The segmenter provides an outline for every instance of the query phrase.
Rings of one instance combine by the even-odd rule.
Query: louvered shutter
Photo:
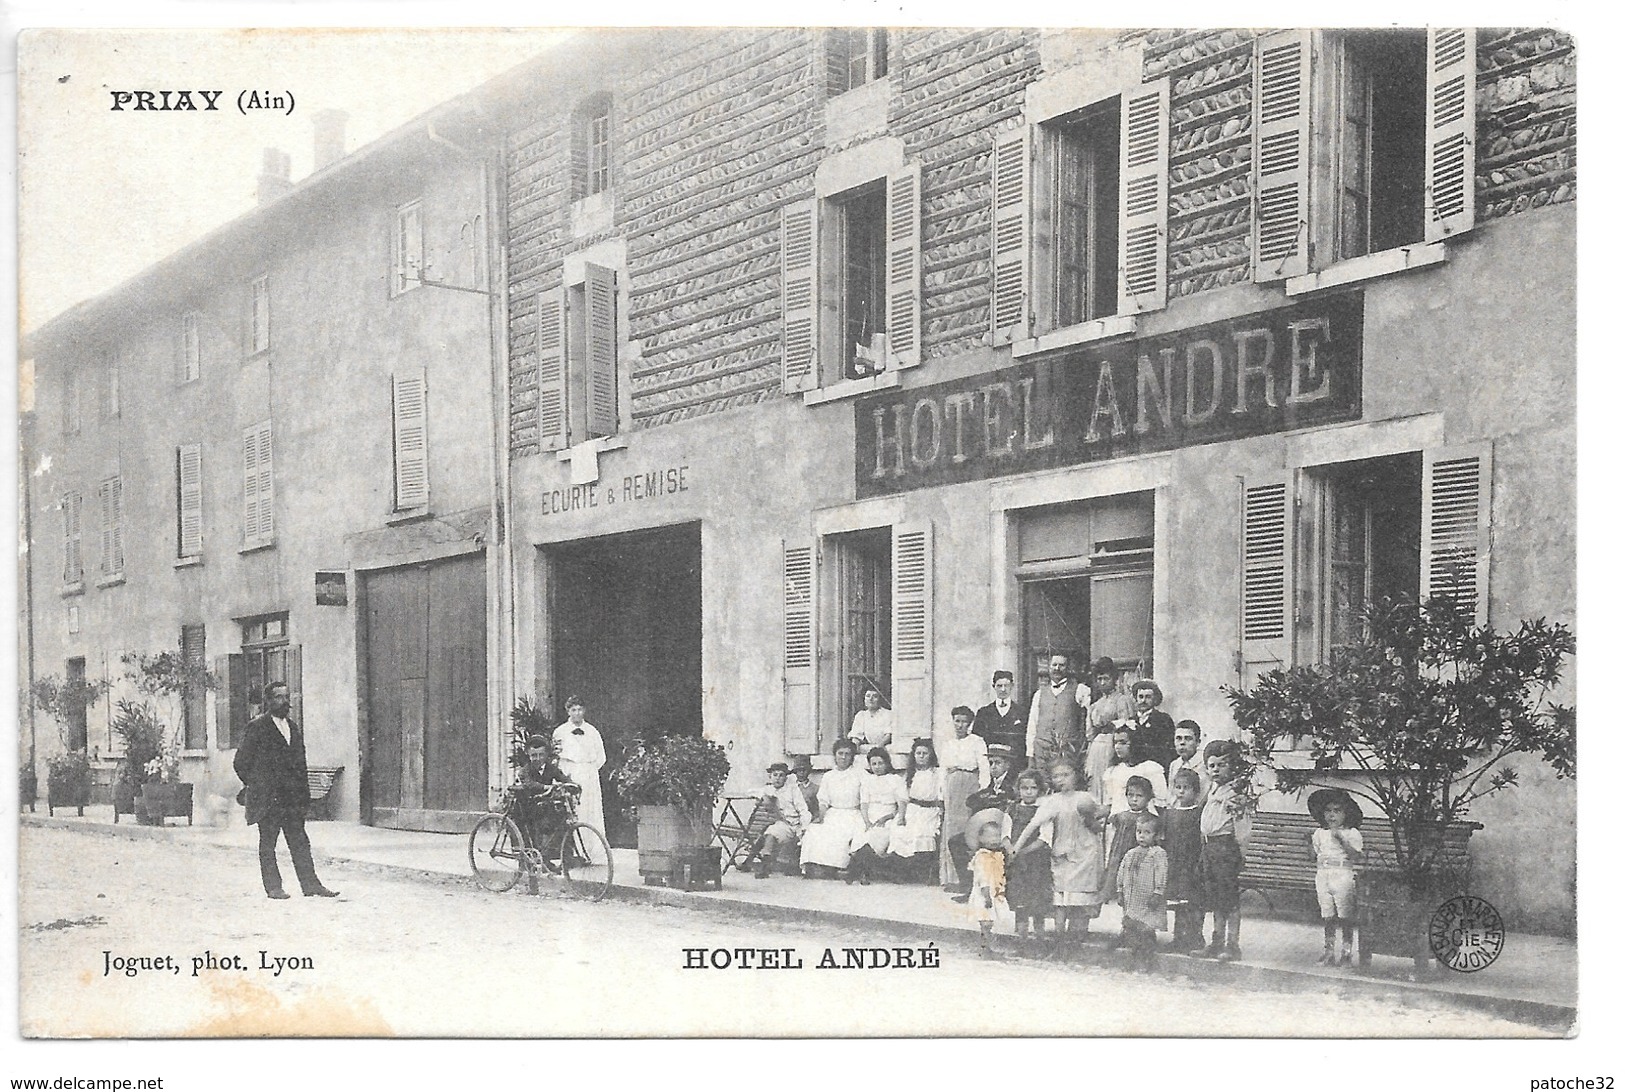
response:
[[[887,182],[887,261],[888,343],[897,368],[908,368],[921,363],[921,224],[921,166],[915,163],[889,176]]]
[[[64,556],[63,579],[65,584],[76,584],[82,582],[84,576],[82,554],[82,493],[72,492],[64,495],[62,502],[64,525]]]
[[[807,201],[787,206],[782,213],[782,278],[784,339],[783,388],[788,394],[818,387],[816,363],[817,341],[817,222],[816,201]]]
[[[1167,304],[1167,251],[1166,240],[1168,193],[1169,87],[1167,78],[1123,94],[1121,115],[1120,168],[1119,296],[1116,313],[1124,315],[1161,309]]]
[[[193,558],[202,554],[202,541],[201,444],[181,445],[177,450],[177,558]]]
[[[897,525],[892,532],[892,705],[894,712],[894,738],[905,739],[930,735],[933,726],[931,676],[933,583],[932,576],[932,529],[929,523]]]
[[[559,287],[539,292],[537,303],[536,331],[537,379],[537,417],[540,442],[544,450],[564,447],[567,443],[567,391],[565,297],[564,287]]]
[[[1491,449],[1488,443],[1426,451],[1423,456],[1422,569],[1422,599],[1440,596],[1451,598],[1476,625],[1487,625],[1488,613],[1491,495]]]
[[[842,28],[834,28],[824,31],[825,74],[826,92],[831,97],[841,94],[850,89],[850,32]]]
[[[611,269],[587,263],[585,267],[585,354],[587,369],[587,385],[586,428],[589,436],[611,436],[618,431],[617,372],[617,332],[615,272]]]
[[[1294,630],[1293,614],[1295,502],[1294,471],[1248,479],[1243,486],[1243,510],[1241,534],[1241,662],[1243,687],[1250,687],[1260,675],[1274,669],[1291,667]]]
[[[787,754],[810,754],[819,750],[816,693],[817,689],[816,592],[816,549],[812,544],[786,542],[783,556],[784,600],[784,749]]]
[[[1310,40],[1308,31],[1292,30],[1270,34],[1259,39],[1255,62],[1254,93],[1254,170],[1255,222],[1253,236],[1253,280],[1267,283],[1308,272],[1309,135],[1310,131]]]
[[[283,681],[290,687],[290,714],[304,732],[308,743],[309,735],[303,715],[302,666],[302,645],[288,645],[285,650]]]
[[[993,270],[991,316],[994,344],[1004,344],[1029,335],[1029,191],[1030,129],[1025,126],[996,136],[992,152],[993,248]]]
[[[274,535],[274,475],[271,428],[268,423],[249,427],[244,434],[244,537],[246,543],[256,545],[270,542]]]
[[[395,510],[400,511],[426,507],[429,499],[428,466],[426,443],[426,382],[422,372],[392,376],[392,407],[393,413]]]
[[[1476,34],[1473,28],[1446,28],[1428,30],[1427,65],[1427,137],[1424,174],[1427,187],[1425,241],[1434,242],[1471,229],[1475,213],[1474,171],[1475,157]]]
[[[237,653],[215,657],[216,688],[215,697],[216,746],[220,749],[234,748],[246,725],[248,705],[246,664],[244,654]]]
[[[102,482],[98,489],[100,544],[100,571],[103,576],[114,576],[122,573],[124,566],[121,519],[122,513],[121,478],[113,477]]]

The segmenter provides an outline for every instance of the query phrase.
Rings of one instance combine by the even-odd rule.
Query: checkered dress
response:
[[[1156,892],[1166,892],[1168,869],[1167,853],[1160,847],[1155,845],[1148,847],[1135,846],[1124,858],[1119,873],[1118,882],[1125,919],[1136,921],[1154,930],[1165,930],[1167,926],[1166,908],[1163,900],[1153,897]]]

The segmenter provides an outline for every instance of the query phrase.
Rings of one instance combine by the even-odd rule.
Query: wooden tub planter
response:
[[[169,817],[185,817],[189,826],[193,824],[194,786],[190,783],[148,782],[142,785],[136,801],[136,812],[138,821],[152,825],[163,825]]]
[[[639,871],[646,885],[669,885],[686,870],[694,871],[694,861],[700,861],[699,871],[704,871],[706,855],[700,852],[712,843],[714,832],[709,808],[684,808],[668,805],[639,805],[635,806],[637,823]]]

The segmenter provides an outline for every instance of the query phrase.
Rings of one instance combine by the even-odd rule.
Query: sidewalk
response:
[[[1567,1031],[1575,1020],[1577,996],[1577,949],[1572,939],[1508,932],[1500,957],[1490,967],[1472,974],[1441,971],[1423,982],[1407,982],[1410,960],[1376,956],[1368,968],[1326,968],[1315,965],[1323,941],[1319,922],[1268,916],[1264,904],[1248,895],[1243,907],[1242,960],[1230,964],[1168,953],[1159,960],[1162,970],[1226,984],[1300,988],[1308,992],[1355,990],[1435,996],[1438,1000]],[[615,850],[615,897],[660,904],[709,908],[834,927],[842,932],[833,939],[867,944],[874,931],[903,932],[945,943],[964,943],[978,930],[972,915],[937,888],[880,883],[865,886],[776,875],[765,881],[730,870],[720,890],[690,892],[642,885],[634,850]],[[312,822],[309,827],[316,858],[365,865],[423,880],[472,883],[466,836],[392,830],[345,822]],[[23,813],[22,825],[63,827],[139,839],[162,839],[255,852],[258,834],[252,827],[140,826],[128,818],[114,826],[110,806],[91,807],[81,819],[66,809],[53,818]],[[1117,966],[1124,955],[1100,942],[1068,954],[1075,963]],[[1120,924],[1120,909],[1108,905],[1092,930],[1114,937]],[[997,939],[1003,951],[1020,951],[1013,936]]]

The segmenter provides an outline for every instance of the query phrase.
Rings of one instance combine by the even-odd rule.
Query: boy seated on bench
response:
[[[774,762],[767,768],[768,784],[757,791],[758,807],[771,809],[771,820],[753,848],[757,860],[755,873],[758,879],[766,879],[770,875],[774,860],[782,854],[786,857],[788,871],[799,872],[795,859],[789,859],[804,832],[812,823],[810,810],[798,785],[789,781],[789,766],[783,762]]]
[[[526,741],[527,763],[521,768],[518,784],[518,822],[528,847],[539,850],[545,843],[547,836],[560,830],[566,814],[565,794],[574,793],[579,797],[580,787],[564,775],[554,760],[551,740],[542,735],[532,735]]]

